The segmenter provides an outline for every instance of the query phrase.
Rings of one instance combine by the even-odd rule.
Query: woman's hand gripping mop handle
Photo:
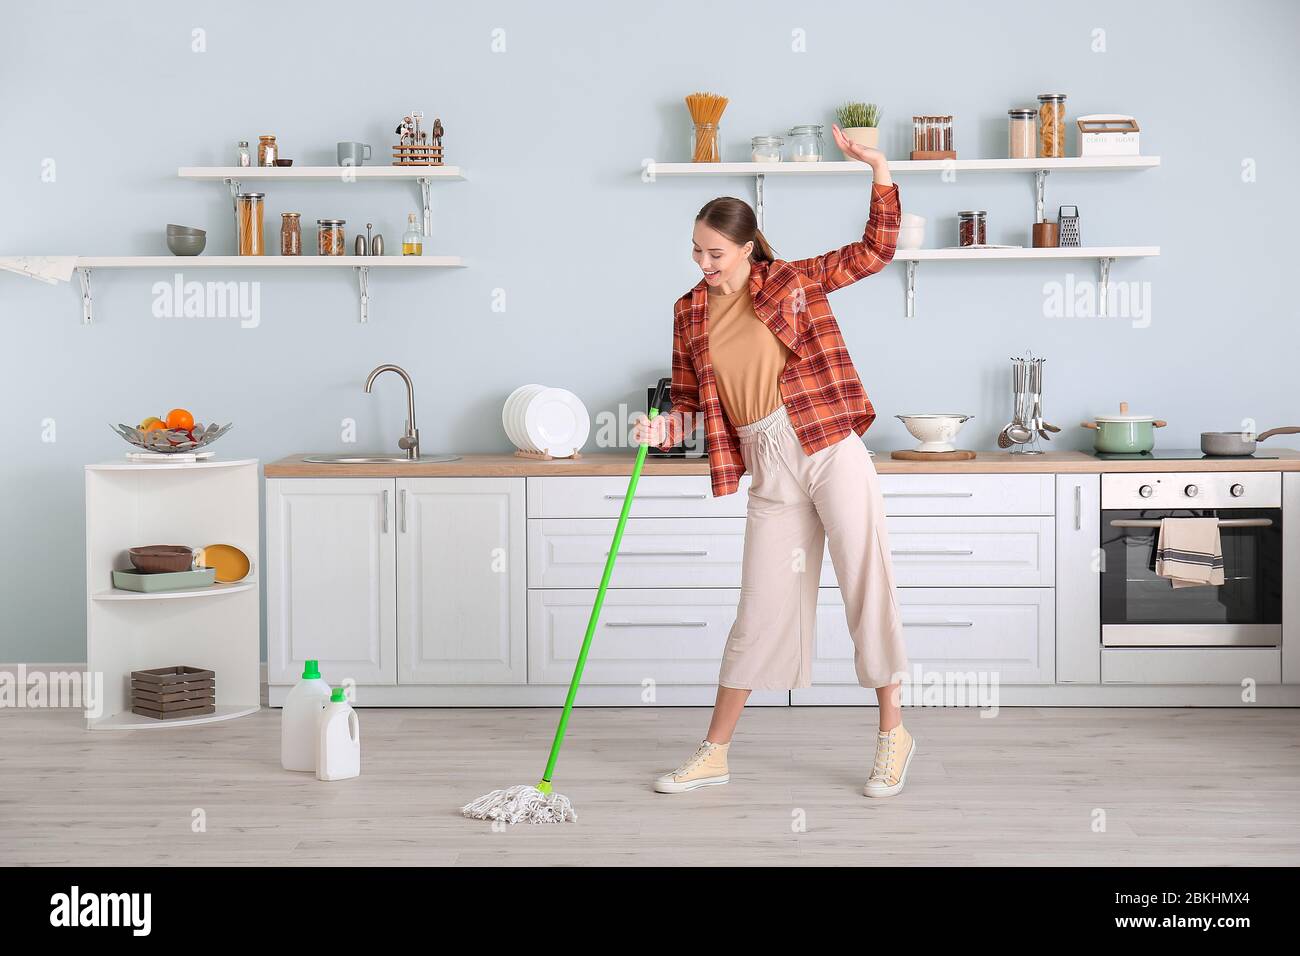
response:
[[[648,449],[648,444],[641,444],[639,448],[591,614],[545,770],[537,789],[544,793],[551,793],[553,773],[566,732],[569,719],[576,697],[607,589]],[[658,383],[648,413],[650,420],[656,418],[669,393],[671,378],[661,378]]]

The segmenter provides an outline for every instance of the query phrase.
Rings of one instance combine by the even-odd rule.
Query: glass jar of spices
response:
[[[258,167],[275,167],[278,156],[278,149],[275,135],[267,135],[259,136],[258,153]]]
[[[1065,157],[1065,105],[1066,95],[1057,92],[1038,95],[1039,108],[1038,112],[1039,126],[1039,157],[1048,158]]]
[[[1035,110],[1031,108],[1013,108],[1008,111],[1008,158],[1017,159],[1029,159],[1035,157],[1036,139]]]
[[[237,145],[237,165],[240,167],[251,167],[251,160],[248,141],[239,141]]]
[[[784,138],[777,136],[756,136],[751,139],[751,161],[756,162],[765,162],[769,163],[782,161],[782,148],[784,144]]]
[[[318,219],[318,254],[322,256],[341,256],[345,254],[345,220],[339,219]]]
[[[788,138],[792,161],[799,162],[821,162],[823,152],[822,125],[816,124],[794,126],[789,130]]]
[[[265,254],[263,234],[264,204],[265,194],[260,192],[237,193],[236,200],[237,241],[238,256],[261,256]]]
[[[986,245],[986,210],[967,210],[958,212],[958,247],[981,246]]]
[[[300,212],[284,212],[282,216],[280,243],[280,256],[301,256],[301,233]]]

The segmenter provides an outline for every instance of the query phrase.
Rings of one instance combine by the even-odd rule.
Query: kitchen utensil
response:
[[[197,256],[203,252],[206,245],[206,235],[189,235],[167,234],[166,239],[166,246],[172,254],[178,256]]]
[[[117,433],[132,445],[147,451],[163,454],[192,453],[214,442],[228,432],[233,425],[229,424],[221,426],[214,424],[204,426],[196,424],[190,431],[175,429],[160,429],[147,432],[122,424],[112,426]]]
[[[370,255],[375,256],[382,256],[384,253],[384,242],[382,234],[376,233],[371,240],[370,251]]]
[[[1012,426],[1009,424],[1000,431],[997,437],[997,444],[1000,449],[1008,449],[1014,444],[1009,435],[1009,431]]]
[[[235,546],[226,544],[214,544],[201,548],[197,553],[197,564],[201,567],[214,569],[216,580],[221,583],[233,583],[243,580],[252,571],[252,562],[244,552]]]
[[[354,256],[363,257],[368,255],[368,246],[366,237],[358,233],[354,239]]]
[[[336,145],[337,165],[341,167],[363,165],[365,160],[371,159],[371,145],[356,142],[342,141]]]
[[[536,787],[518,785],[493,791],[462,807],[461,813],[469,818],[507,822],[560,823],[577,819],[570,800],[553,792],[552,779],[598,621],[649,446],[641,443],[636,457],[583,641],[578,654],[564,707],[561,714],[544,773]],[[663,378],[659,382],[648,413],[648,419],[655,419],[671,385],[671,378]]]
[[[1300,427],[1288,426],[1271,429],[1257,435],[1250,432],[1201,432],[1200,445],[1203,454],[1214,456],[1250,456],[1254,454],[1257,442],[1263,441],[1273,436],[1287,434],[1300,434]]]
[[[1126,454],[1150,452],[1155,444],[1154,429],[1166,426],[1167,422],[1148,416],[1138,416],[1129,414],[1128,402],[1120,402],[1119,415],[1097,416],[1093,422],[1082,422],[1082,427],[1096,430],[1094,445],[1096,451],[1106,453],[1122,453]]]
[[[1058,211],[1059,243],[1060,247],[1079,247],[1081,243],[1078,207],[1074,205],[1062,205]]]
[[[112,571],[112,584],[115,589],[147,593],[195,589],[210,586],[215,582],[215,568],[202,568],[170,572],[148,572],[133,568]]]
[[[952,442],[962,425],[974,417],[969,415],[946,413],[925,413],[923,414],[896,415],[911,434],[921,442],[914,451],[929,453],[956,451]]]
[[[149,572],[179,572],[191,570],[194,565],[194,550],[188,546],[168,545],[137,546],[128,550],[129,559],[133,567],[140,571]]]

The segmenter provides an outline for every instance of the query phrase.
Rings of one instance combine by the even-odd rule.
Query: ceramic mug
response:
[[[367,160],[371,158],[371,145],[355,142],[337,142],[337,165],[342,166],[360,166]]]

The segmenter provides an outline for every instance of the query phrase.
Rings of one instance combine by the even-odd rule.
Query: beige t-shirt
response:
[[[751,423],[767,416],[782,404],[779,386],[779,377],[792,353],[755,314],[748,287],[732,293],[710,293],[708,297],[708,347],[722,406],[733,426]]]

